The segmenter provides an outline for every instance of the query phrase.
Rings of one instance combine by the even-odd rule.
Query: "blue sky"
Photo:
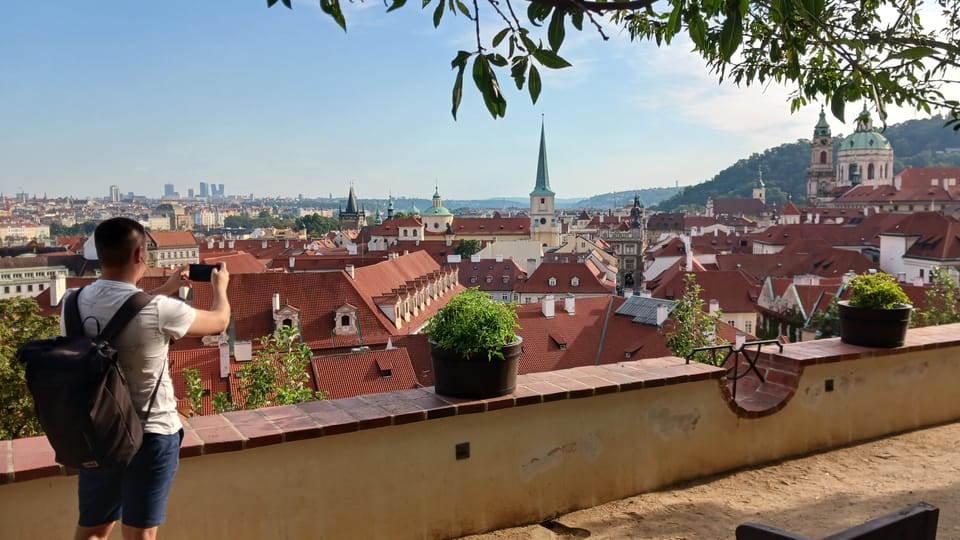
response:
[[[681,43],[662,49],[617,35],[604,43],[595,31],[569,32],[561,53],[575,65],[562,71],[541,70],[544,90],[536,106],[501,75],[508,103],[506,119],[492,120],[468,77],[458,121],[450,115],[451,58],[474,39],[472,21],[447,14],[439,30],[433,28],[430,9],[421,12],[418,1],[387,15],[381,2],[346,4],[348,32],[344,33],[312,2],[296,0],[292,11],[257,0],[166,0],[159,2],[49,0],[41,2],[8,2],[0,22],[0,192],[104,197],[112,183],[127,192],[159,197],[164,183],[173,183],[182,195],[202,181],[225,184],[227,194],[344,196],[352,181],[360,197],[431,196],[435,182],[445,198],[525,197],[534,186],[541,113],[545,119],[551,183],[559,198],[578,197],[613,191],[700,183],[739,159],[779,144],[810,136],[820,108],[813,105],[791,116],[784,88],[742,88],[720,84]],[[834,134],[851,131],[831,118]],[[909,115],[893,112],[894,123]],[[495,20],[483,23],[496,32]]]

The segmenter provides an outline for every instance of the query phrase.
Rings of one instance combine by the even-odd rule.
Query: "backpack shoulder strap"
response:
[[[84,287],[81,287],[72,294],[68,295],[65,300],[64,318],[66,335],[70,337],[80,337],[84,333],[80,316],[78,304],[79,304],[79,296]]]
[[[134,294],[127,299],[117,312],[110,320],[98,336],[99,340],[111,341],[154,297],[146,292],[141,291]]]

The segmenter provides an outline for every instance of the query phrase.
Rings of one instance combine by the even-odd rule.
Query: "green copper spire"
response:
[[[548,195],[552,196],[556,194],[550,188],[546,154],[545,133],[544,126],[542,121],[538,163],[535,189],[531,193],[531,195]]]
[[[824,136],[829,138],[831,135],[831,130],[829,124],[827,123],[823,107],[821,107],[820,115],[819,116],[819,120],[815,127],[815,136],[818,137]]]

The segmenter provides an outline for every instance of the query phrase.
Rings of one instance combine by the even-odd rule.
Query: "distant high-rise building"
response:
[[[205,198],[209,197],[208,183],[204,182],[200,182],[199,185],[199,196],[203,198]]]
[[[224,197],[225,195],[225,191],[224,184],[220,183],[222,184],[218,184],[218,194],[220,197]]]
[[[169,184],[164,184],[164,196],[165,198],[169,198],[173,197],[175,193],[175,189],[174,184],[168,183]]]
[[[109,189],[110,202],[119,202],[120,198],[119,185],[111,185]]]
[[[195,194],[195,193],[193,188],[188,188],[188,198],[194,198]]]

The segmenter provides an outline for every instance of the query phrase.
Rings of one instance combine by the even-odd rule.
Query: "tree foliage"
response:
[[[481,244],[479,240],[469,239],[459,243],[454,250],[454,253],[463,257],[469,257],[477,253],[481,250]]]
[[[957,285],[945,267],[934,267],[930,273],[931,288],[926,291],[926,309],[917,314],[918,324],[922,326],[940,325],[960,322],[960,311],[958,309]]]
[[[825,311],[817,311],[811,317],[808,327],[816,331],[816,339],[835,337],[839,336],[839,315],[838,300],[839,296],[835,296],[831,301]]]
[[[684,287],[682,296],[675,304],[670,314],[672,321],[672,326],[668,332],[666,344],[676,357],[689,358],[694,349],[721,344],[721,340],[717,337],[717,328],[720,317],[720,312],[712,315],[704,311],[704,301],[701,297],[702,289],[693,273],[686,273],[684,277]],[[702,351],[693,356],[693,360],[706,363],[714,363],[713,358],[710,354]]]
[[[464,16],[473,27],[477,46],[457,52],[450,64],[455,73],[452,94],[452,113],[455,118],[462,99],[464,75],[468,74],[492,117],[504,117],[507,105],[497,73],[511,78],[519,90],[526,87],[534,104],[542,89],[540,68],[559,69],[571,66],[559,53],[569,31],[583,31],[585,22],[605,40],[612,28],[627,32],[631,39],[664,46],[685,37],[718,80],[746,86],[776,83],[790,87],[792,111],[814,102],[829,102],[834,116],[844,120],[846,102],[871,100],[884,121],[887,105],[896,104],[928,112],[942,107],[960,128],[960,106],[945,93],[956,82],[951,71],[960,66],[960,0],[938,0],[932,10],[914,0],[537,0],[522,3],[515,0],[462,1],[458,0],[422,0],[421,7],[431,13],[434,26],[439,26],[445,16]],[[338,0],[320,0],[320,8],[345,31],[347,23]],[[480,18],[496,20],[499,30],[489,34],[481,30]],[[406,0],[389,0],[387,12],[404,7]],[[291,0],[281,0],[286,7],[292,8]],[[267,0],[268,8],[279,0]]]
[[[192,368],[183,370],[187,389],[187,396],[190,407],[190,417],[203,414],[202,402],[202,398],[204,391],[199,369]]]
[[[17,348],[26,341],[59,335],[59,320],[57,316],[46,317],[39,315],[40,309],[35,300],[22,298],[10,298],[0,300],[0,440],[32,436],[43,432],[34,412],[33,402],[26,385],[23,366],[16,358]]]
[[[245,409],[255,409],[275,405],[295,404],[316,399],[325,399],[325,393],[321,391],[315,394],[310,387],[308,371],[312,355],[309,347],[300,340],[298,329],[284,326],[273,333],[260,338],[261,349],[257,351],[253,360],[242,368],[239,389],[243,397],[242,401]]]
[[[304,216],[296,219],[293,228],[296,231],[305,230],[310,237],[319,237],[324,235],[331,231],[335,231],[340,229],[339,221],[334,218],[323,216],[315,213],[310,215]]]

